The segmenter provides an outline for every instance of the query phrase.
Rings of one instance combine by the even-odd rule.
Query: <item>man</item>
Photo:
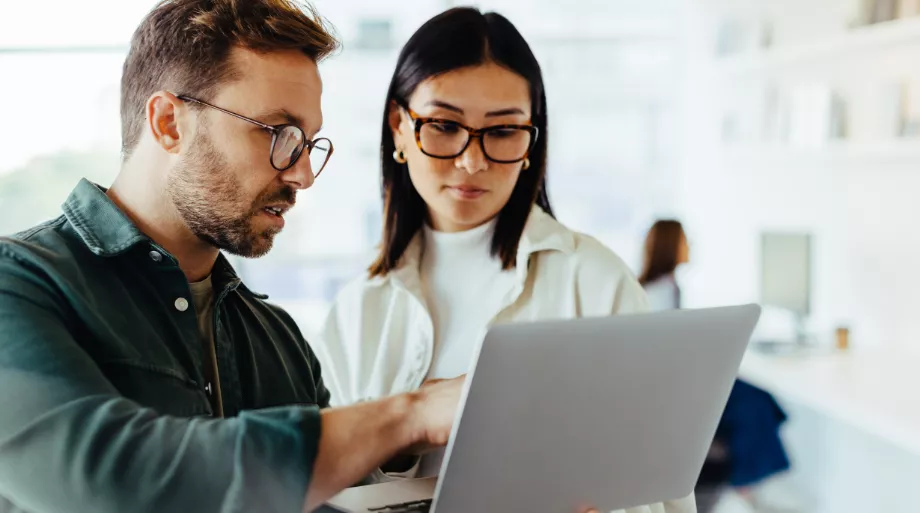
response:
[[[313,141],[321,126],[321,83],[316,63],[337,46],[320,21],[287,0],[173,0],[160,3],[137,28],[124,67],[121,108],[124,158],[119,176],[107,191],[85,181],[76,186],[60,218],[0,242],[0,511],[121,513],[130,512],[288,512],[311,510],[400,452],[446,443],[461,388],[457,381],[433,385],[415,393],[341,409],[323,409],[329,400],[316,359],[289,315],[243,285],[219,250],[254,258],[268,251],[299,191],[310,187],[332,148],[327,141]]]

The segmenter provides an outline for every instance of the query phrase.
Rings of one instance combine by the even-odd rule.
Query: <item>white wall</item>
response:
[[[733,148],[721,142],[722,113],[726,105],[741,105],[767,71],[725,75],[725,69],[715,65],[712,58],[713,12],[729,9],[769,10],[781,15],[776,38],[800,44],[827,41],[842,33],[856,3],[845,0],[738,2],[701,0],[689,2],[685,27],[683,143],[677,190],[678,206],[690,235],[693,260],[683,282],[688,307],[757,301],[759,284],[759,234],[766,230],[810,231],[815,235],[812,330],[829,337],[837,323],[850,324],[855,349],[903,349],[920,354],[920,296],[913,263],[920,262],[920,202],[915,200],[920,190],[920,144],[913,142],[885,142],[877,123],[880,106],[875,95],[887,79],[915,74],[913,64],[920,55],[920,28],[910,44],[885,45],[867,53],[840,52],[836,62],[807,63],[793,73],[778,75],[767,83],[800,82],[804,76],[820,77],[845,91],[851,99],[852,142],[788,150],[749,143]],[[777,398],[791,416],[784,431],[794,468],[786,484],[805,500],[807,513],[912,513],[919,510],[910,493],[920,476],[920,458],[880,438],[865,433],[783,398]],[[741,67],[758,68],[755,61],[740,61]]]
[[[855,347],[899,347],[920,353],[920,296],[913,263],[920,262],[920,202],[914,200],[920,191],[920,144],[882,144],[872,130],[871,117],[877,117],[878,103],[869,91],[877,91],[888,77],[915,74],[907,65],[920,55],[919,47],[884,48],[883,55],[834,65],[831,80],[849,90],[854,100],[852,115],[857,141],[824,149],[786,151],[746,146],[747,150],[731,150],[718,140],[722,107],[747,90],[747,78],[721,77],[714,71],[711,47],[713,28],[710,6],[688,13],[686,76],[683,164],[677,189],[678,201],[690,233],[693,255],[685,282],[688,307],[758,300],[759,233],[763,230],[806,230],[815,233],[812,328],[828,336],[838,323],[850,324]],[[805,12],[784,1],[772,7],[788,14],[799,28],[792,40],[807,40],[801,16],[815,17],[813,40],[833,35],[834,29],[817,11]],[[845,2],[826,0],[838,8],[825,11],[839,25],[851,10],[841,7]]]

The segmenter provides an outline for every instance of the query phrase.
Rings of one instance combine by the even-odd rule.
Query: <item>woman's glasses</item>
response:
[[[527,158],[538,137],[538,128],[529,124],[506,124],[491,126],[479,129],[472,128],[455,121],[436,118],[422,117],[407,107],[404,107],[414,124],[417,144],[422,153],[433,158],[444,159],[457,158],[465,152],[473,138],[479,138],[480,146],[486,158],[497,163],[514,163],[522,161]]]
[[[259,126],[270,132],[272,136],[270,152],[270,162],[274,169],[280,172],[290,168],[296,163],[306,150],[314,177],[318,177],[326,165],[333,152],[333,146],[329,138],[318,138],[311,141],[307,139],[302,129],[295,124],[268,125],[201,100],[181,94],[178,99],[195,103],[206,106]]]

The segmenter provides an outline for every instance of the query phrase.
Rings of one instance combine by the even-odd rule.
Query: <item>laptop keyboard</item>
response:
[[[418,501],[383,506],[378,508],[368,508],[369,511],[377,513],[428,513],[432,505],[432,500],[424,500]]]

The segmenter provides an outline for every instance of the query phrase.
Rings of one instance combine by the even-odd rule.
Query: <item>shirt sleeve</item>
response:
[[[180,418],[161,415],[120,395],[75,338],[68,305],[41,271],[7,253],[0,246],[0,391],[0,503],[9,502],[17,509],[39,513],[57,511],[81,511],[97,513],[150,512],[301,512],[318,448],[320,417],[318,408],[290,407],[245,412],[233,419]]]
[[[342,304],[342,293],[334,302],[314,340],[316,342],[312,347],[318,361],[322,365],[324,386],[328,388],[330,406],[336,407],[350,405],[364,400],[358,393],[360,376],[355,375],[353,360],[360,359],[361,341],[350,335],[349,324],[360,324],[360,311],[352,315],[348,307]]]

